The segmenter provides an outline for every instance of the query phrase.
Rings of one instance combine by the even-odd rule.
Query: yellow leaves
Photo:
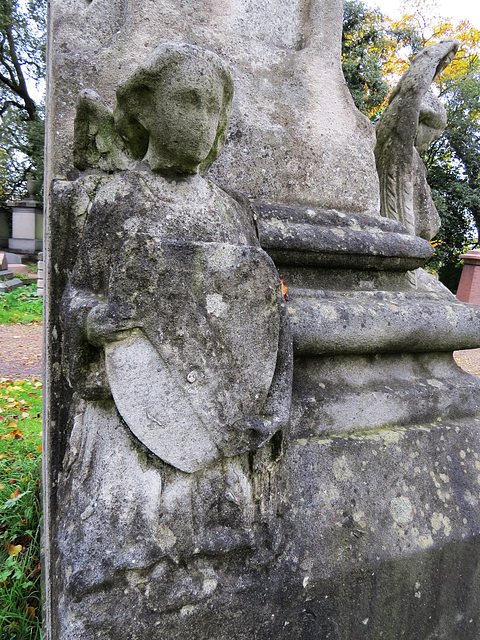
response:
[[[16,556],[21,552],[23,548],[22,545],[17,545],[9,544],[8,547],[8,555],[11,556]]]
[[[18,487],[17,490],[14,492],[10,494],[10,498],[13,499],[20,497],[21,491]]]
[[[0,439],[23,439],[24,437],[23,433],[17,428],[17,424],[13,422],[7,425],[7,428],[11,429],[11,431],[5,435],[1,436],[0,435]]]
[[[39,452],[42,452],[42,444],[38,444],[36,449],[38,453]]]
[[[413,53],[411,43],[416,41],[417,46],[423,47],[446,40],[455,40],[459,42],[460,49],[454,60],[442,73],[436,82],[440,90],[446,81],[454,82],[463,77],[472,64],[479,64],[478,57],[480,53],[480,30],[465,20],[455,24],[450,19],[438,16],[436,3],[423,0],[412,0],[404,3],[404,14],[400,19],[394,20],[384,17],[389,30],[395,33],[413,34],[399,42],[393,38],[390,46],[384,52],[385,60],[382,66],[383,73],[389,85],[393,88],[397,83],[410,64]]]

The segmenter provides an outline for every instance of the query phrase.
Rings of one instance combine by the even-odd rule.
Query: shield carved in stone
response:
[[[279,337],[281,291],[278,276],[272,261],[261,248],[223,243],[173,243],[144,234],[139,234],[125,243],[110,277],[109,306],[113,317],[130,315],[138,327],[125,333],[125,337],[106,346],[106,364],[109,383],[118,411],[135,436],[160,459],[185,472],[195,472],[222,457],[235,455],[262,445],[273,434],[269,417],[262,414],[275,371]]]

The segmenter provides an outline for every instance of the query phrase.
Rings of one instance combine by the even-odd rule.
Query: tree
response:
[[[424,156],[427,169],[427,178],[443,224],[434,244],[436,252],[428,267],[436,272],[442,281],[455,292],[461,272],[460,254],[478,244],[480,226],[480,32],[465,21],[456,26],[434,14],[435,6],[420,0],[411,0],[407,11],[399,21],[393,21],[375,11],[376,32],[370,30],[371,20],[368,9],[360,0],[350,0],[344,4],[344,23],[347,29],[347,41],[365,50],[367,45],[354,33],[363,33],[367,28],[374,40],[368,43],[368,50],[377,54],[384,79],[391,90],[408,66],[412,56],[425,46],[447,39],[457,39],[461,46],[454,62],[438,77],[436,90],[447,110],[448,124],[443,136],[432,145]],[[357,106],[373,120],[380,113],[386,103],[369,110],[367,103],[370,94],[369,75],[360,74],[361,69],[352,75],[353,64],[347,65],[346,80],[354,98],[360,87],[364,94],[364,99],[356,99]],[[352,12],[359,18],[355,23],[351,21]],[[345,55],[353,55],[345,46]],[[349,36],[352,24],[355,32]],[[356,52],[357,58],[363,54]],[[352,4],[359,8],[354,10]]]
[[[44,135],[43,106],[41,100],[36,100],[33,96],[35,84],[39,87],[45,76],[45,42],[46,0],[0,0],[0,196],[0,201],[24,193],[26,178],[43,179],[43,139]]]
[[[344,5],[342,44],[342,68],[348,86],[356,105],[360,110],[368,115],[373,116],[384,103],[389,91],[389,86],[383,76],[382,69],[382,57],[385,58],[385,52],[389,45],[384,29],[384,20],[379,11],[368,8],[363,2],[356,0],[348,0]]]
[[[444,101],[447,110],[448,124],[443,136],[431,146],[424,159],[427,166],[427,175],[442,221],[442,227],[437,237],[436,256],[432,261],[431,266],[436,268],[442,281],[455,291],[461,274],[459,259],[461,253],[477,245],[480,231],[480,65],[478,57],[471,57],[468,67],[464,68],[460,77],[451,77],[443,81],[440,94]]]

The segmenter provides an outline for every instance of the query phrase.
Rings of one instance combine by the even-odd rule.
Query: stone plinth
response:
[[[34,200],[26,200],[8,203],[12,208],[12,236],[8,242],[9,249],[28,253],[35,253],[42,250],[43,246],[43,210],[40,203]]]
[[[480,305],[480,249],[470,251],[466,254],[460,256],[464,261],[464,265],[457,293],[457,298],[461,301]]]

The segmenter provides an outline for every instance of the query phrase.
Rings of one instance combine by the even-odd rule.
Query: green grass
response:
[[[0,324],[23,323],[28,324],[42,322],[43,304],[43,298],[37,296],[37,284],[31,284],[33,285],[23,286],[8,293],[0,293]]]
[[[24,380],[14,381],[3,378],[0,383],[0,640],[41,640],[40,601],[40,527],[41,517],[40,494],[41,418],[42,404],[42,384],[37,380]]]

